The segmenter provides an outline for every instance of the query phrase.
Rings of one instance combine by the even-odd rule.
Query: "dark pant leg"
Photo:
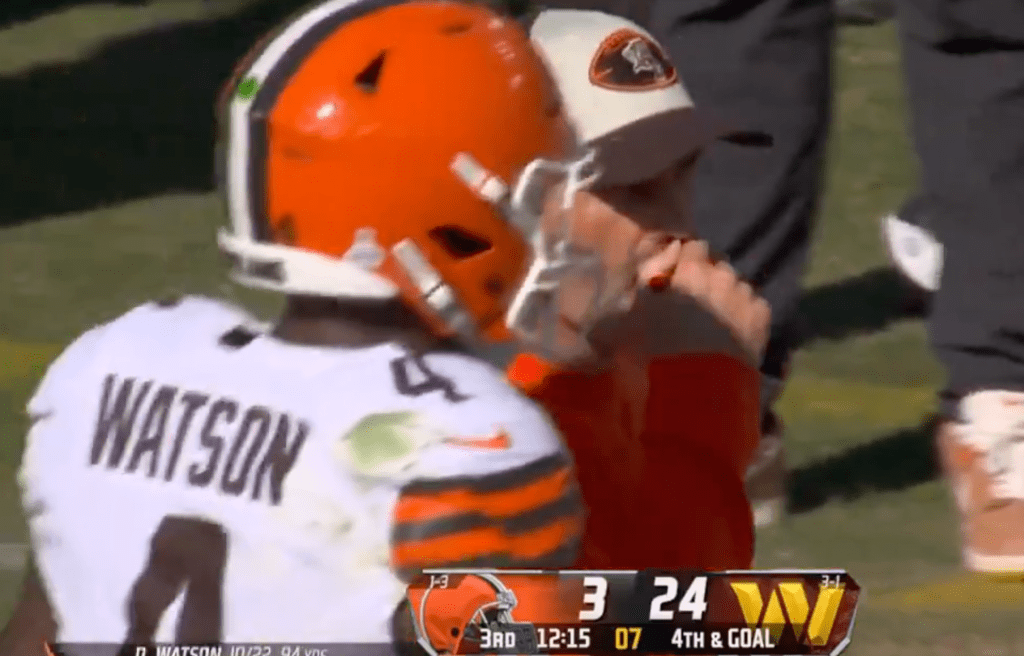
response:
[[[930,319],[930,336],[935,352],[948,374],[942,405],[948,416],[955,416],[956,400],[969,392],[985,389],[1024,390],[1024,0],[899,0],[898,10],[914,137],[922,167],[923,189],[935,197],[935,230],[944,246],[944,270]]]
[[[712,147],[701,162],[695,184],[697,228],[714,248],[727,254],[737,270],[753,283],[772,305],[774,330],[763,367],[766,382],[762,402],[767,408],[774,400],[792,348],[795,316],[821,188],[831,108],[831,67],[833,36],[833,8],[831,0],[656,0],[648,7],[647,26],[668,50],[698,107],[726,118],[741,129],[760,129],[774,136],[775,146],[766,148],[720,143]]]

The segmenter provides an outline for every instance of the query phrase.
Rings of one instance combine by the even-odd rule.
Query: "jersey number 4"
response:
[[[453,381],[429,368],[422,357],[414,355],[409,355],[392,360],[390,365],[396,390],[402,395],[415,397],[437,392],[441,393],[448,402],[457,403],[471,398],[458,390]]]
[[[209,644],[222,642],[223,633],[223,598],[224,578],[228,547],[227,532],[218,524],[193,517],[169,516],[162,520],[152,538],[145,568],[132,587],[127,603],[128,627],[125,643],[131,645],[151,644],[163,615],[184,588],[185,594],[173,642],[189,644]]]

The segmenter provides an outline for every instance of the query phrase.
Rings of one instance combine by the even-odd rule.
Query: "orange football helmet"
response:
[[[449,587],[409,588],[409,607],[418,644],[431,656],[480,653],[482,630],[500,627],[502,632],[515,634],[515,654],[533,654],[537,652],[536,635],[532,624],[516,622],[511,613],[518,603],[514,592],[502,583],[497,576],[487,573],[474,573],[461,576],[457,584]]]
[[[508,308],[550,282],[564,263],[537,257],[537,227],[544,202],[556,184],[567,200],[586,184],[587,157],[580,157],[575,137],[562,113],[557,88],[519,24],[480,6],[440,0],[330,0],[307,11],[262,42],[248,57],[222,99],[223,136],[219,152],[220,174],[232,225],[218,235],[219,246],[234,259],[232,278],[243,285],[294,294],[363,299],[398,298],[420,314],[440,334],[494,342],[510,338]],[[523,285],[528,269],[534,284]]]

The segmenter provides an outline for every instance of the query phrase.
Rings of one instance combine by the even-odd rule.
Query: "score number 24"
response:
[[[679,582],[674,576],[656,576],[653,585],[665,591],[652,599],[648,619],[652,621],[673,621],[676,612],[689,613],[693,621],[700,621],[707,609],[707,576],[698,576],[694,578],[680,600],[675,610],[665,607],[678,598]],[[596,621],[602,619],[605,613],[608,582],[604,576],[586,576],[583,583],[585,590],[583,601],[584,607],[579,614],[579,621]]]

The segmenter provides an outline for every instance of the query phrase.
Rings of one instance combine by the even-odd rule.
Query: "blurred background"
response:
[[[226,285],[213,237],[223,211],[213,191],[214,100],[236,61],[257,38],[304,3],[293,0],[168,0],[89,3],[72,0],[4,0],[0,5],[0,470],[0,612],[6,618],[24,562],[24,533],[14,480],[25,428],[22,407],[49,360],[80,331],[151,298],[177,292],[223,294],[271,310],[263,299],[244,296]],[[921,319],[887,261],[879,236],[879,220],[916,189],[916,164],[908,141],[895,32],[883,5],[840,31],[836,107],[827,188],[801,310],[801,346],[781,405],[791,468],[788,520],[758,534],[758,566],[847,568],[865,589],[850,655],[1024,654],[1024,594],[1020,585],[980,585],[960,572],[955,516],[935,465],[928,419],[941,375],[929,352]]]

